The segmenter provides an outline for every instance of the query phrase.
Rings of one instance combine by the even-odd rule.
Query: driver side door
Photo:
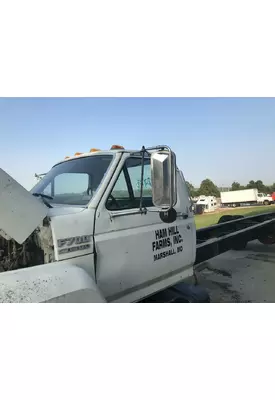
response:
[[[143,204],[147,209],[148,213],[141,213],[139,209],[140,203],[140,195],[142,162],[141,157],[131,157],[122,159],[118,170],[100,203],[96,215],[95,228],[96,272],[97,284],[108,301],[134,301],[138,298],[144,297],[152,291],[161,290],[164,286],[189,276],[194,260],[194,253],[195,233],[192,212],[187,218],[183,219],[179,216],[175,222],[170,224],[165,223],[161,220],[159,212],[150,212],[156,210],[152,202],[151,170],[149,158],[145,159],[144,174],[144,193]],[[187,190],[183,196],[181,192],[182,184],[179,172],[177,177],[180,194],[175,208],[179,215],[190,206]]]

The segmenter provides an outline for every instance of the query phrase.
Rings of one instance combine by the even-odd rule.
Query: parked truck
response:
[[[176,166],[176,154],[167,146],[158,146],[134,151],[115,145],[108,151],[93,149],[86,153],[78,153],[59,162],[29,192],[4,171],[0,169],[0,269],[0,302],[183,302],[209,301],[209,296],[196,283],[196,269],[202,262],[231,249],[243,249],[249,241],[259,239],[262,243],[275,244],[275,213],[268,213],[249,218],[238,216],[221,217],[219,224],[196,231],[191,201],[183,174]]]
[[[263,194],[264,193],[259,193],[257,189],[243,189],[245,190],[240,190],[224,192],[221,192],[221,205],[225,207],[237,207],[242,206],[255,205],[259,204],[268,205],[273,204],[274,201],[271,195]]]

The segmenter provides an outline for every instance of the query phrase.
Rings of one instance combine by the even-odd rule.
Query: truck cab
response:
[[[261,204],[268,205],[273,204],[274,200],[273,201],[272,195],[269,194],[259,193],[257,195],[257,202]]]
[[[93,149],[86,153],[78,153],[59,162],[36,184],[29,194],[21,186],[0,169],[1,182],[10,182],[1,188],[0,193],[6,193],[8,189],[16,201],[1,203],[0,218],[0,265],[5,270],[15,270],[8,273],[8,280],[15,271],[17,280],[31,279],[30,268],[35,269],[39,265],[40,277],[45,270],[47,276],[54,276],[56,269],[60,280],[64,283],[69,279],[68,272],[72,267],[81,270],[93,283],[93,287],[106,302],[135,302],[193,276],[193,267],[196,256],[196,230],[189,193],[182,173],[176,166],[175,154],[166,146],[158,146],[154,148],[131,151],[119,146],[114,146],[108,151]],[[55,298],[60,298],[60,287],[51,287],[51,295],[46,290],[43,301],[51,301]],[[6,273],[1,273],[0,284],[4,282]],[[35,293],[28,294],[31,301],[35,301]],[[21,222],[18,226],[14,222],[19,215]]]

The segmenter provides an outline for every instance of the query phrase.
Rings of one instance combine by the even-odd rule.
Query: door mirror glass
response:
[[[153,152],[151,156],[151,170],[152,192],[152,199],[154,206],[162,210],[167,211],[174,207],[177,201],[176,169],[176,158],[175,153],[167,150],[160,150],[162,151]]]

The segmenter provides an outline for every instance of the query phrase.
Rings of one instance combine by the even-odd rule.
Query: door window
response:
[[[127,159],[113,189],[107,201],[106,207],[110,210],[118,210],[139,208],[140,204],[141,186],[142,160],[141,158],[133,157]],[[148,207],[153,206],[152,199],[152,193],[151,172],[150,159],[145,159],[144,163],[143,190],[143,206]]]

